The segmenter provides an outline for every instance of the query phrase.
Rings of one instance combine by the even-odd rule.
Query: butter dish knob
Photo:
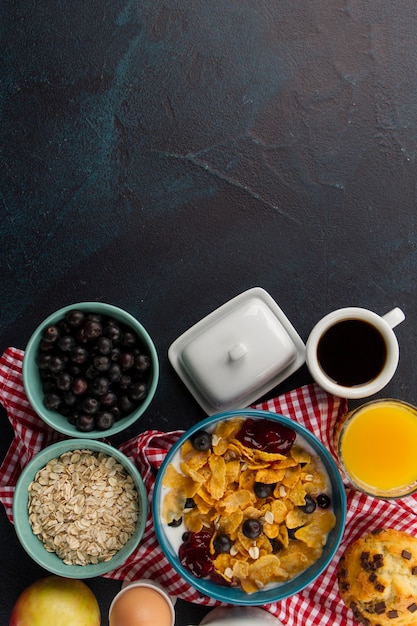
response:
[[[247,349],[245,345],[241,343],[235,345],[229,350],[228,354],[231,361],[235,361],[239,360],[245,356],[247,352]]]

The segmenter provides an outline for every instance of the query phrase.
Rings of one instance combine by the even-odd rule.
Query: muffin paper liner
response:
[[[343,477],[347,499],[347,520],[343,539],[333,560],[324,572],[310,585],[302,591],[278,603],[266,605],[262,607],[288,626],[319,626],[341,624],[345,626],[355,626],[352,612],[345,607],[339,595],[336,574],[340,557],[349,543],[366,533],[381,527],[395,528],[417,536],[417,495],[394,501],[380,500],[355,491]],[[163,432],[156,430],[148,430],[120,444],[117,448],[133,461],[141,473],[148,495],[149,512],[143,538],[139,546],[122,566],[105,575],[109,578],[130,581],[142,578],[150,578],[160,583],[170,595],[191,602],[212,607],[222,604],[202,595],[182,579],[173,569],[158,544],[152,520],[152,500],[155,476],[169,449],[184,431]],[[9,519],[13,524],[12,507],[14,488],[23,468],[38,451],[55,442],[67,438],[51,429],[34,413],[25,394],[22,381],[22,364],[24,351],[9,346],[0,359],[0,401],[5,408],[15,435],[0,468],[0,498]],[[333,431],[337,418],[348,410],[347,401],[328,394],[316,384],[310,384],[253,406],[253,408],[279,413],[296,421],[311,431],[331,453],[337,464],[337,458],[333,443]]]

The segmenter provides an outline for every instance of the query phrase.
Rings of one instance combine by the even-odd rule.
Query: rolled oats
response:
[[[54,552],[68,565],[85,565],[109,561],[116,552],[121,549],[133,534],[139,513],[138,495],[133,480],[122,465],[115,458],[100,452],[88,450],[77,450],[64,453],[58,458],[53,459],[40,469],[29,486],[29,521],[33,532],[43,543],[47,551]]]

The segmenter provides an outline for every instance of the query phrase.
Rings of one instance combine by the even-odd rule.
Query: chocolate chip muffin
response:
[[[380,529],[367,534],[349,545],[339,562],[338,575],[339,591],[344,603],[352,610],[356,622],[365,626],[417,626],[417,538],[407,533],[393,529]]]

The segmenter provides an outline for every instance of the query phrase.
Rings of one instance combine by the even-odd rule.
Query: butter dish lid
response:
[[[210,415],[219,411],[244,408],[269,391],[296,371],[305,361],[305,345],[293,326],[272,297],[263,288],[255,287],[242,293],[215,310],[186,331],[172,343],[168,351],[168,357],[174,369],[205,412]]]

